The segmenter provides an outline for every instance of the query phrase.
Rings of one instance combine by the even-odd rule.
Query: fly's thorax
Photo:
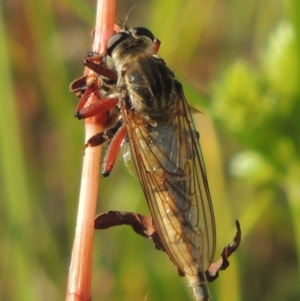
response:
[[[129,102],[130,107],[137,112],[142,113],[146,113],[150,112],[156,114],[168,108],[174,104],[176,97],[176,93],[174,89],[175,85],[174,83],[175,79],[173,74],[166,66],[163,60],[144,52],[130,55],[125,62],[124,67],[123,85],[128,92]]]

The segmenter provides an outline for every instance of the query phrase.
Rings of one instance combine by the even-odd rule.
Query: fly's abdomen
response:
[[[198,271],[208,267],[203,267],[200,259],[203,255],[201,243],[202,239],[202,234],[201,230],[198,226],[198,210],[197,203],[193,195],[193,191],[191,175],[191,169],[193,165],[193,156],[190,149],[180,152],[185,158],[179,158],[178,146],[180,142],[179,137],[173,134],[174,129],[171,123],[165,121],[158,122],[157,126],[145,128],[137,127],[132,133],[134,141],[138,141],[139,147],[138,152],[133,152],[137,166],[137,170],[146,196],[157,229],[167,252],[174,264],[186,275],[198,275]]]
[[[155,225],[159,230],[160,234],[166,242],[165,247],[171,259],[182,272],[186,275],[192,275],[196,276],[200,267],[198,266],[199,262],[199,256],[201,252],[199,235],[201,235],[200,230],[194,222],[185,217],[187,215],[192,214],[192,208],[188,208],[188,200],[182,199],[168,191],[154,191],[154,200],[155,204],[151,204],[152,210],[160,215],[160,219],[155,219]],[[186,203],[184,207],[178,206],[178,203]]]

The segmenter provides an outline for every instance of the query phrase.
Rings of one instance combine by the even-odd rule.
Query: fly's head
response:
[[[107,53],[112,59],[116,65],[123,64],[124,60],[129,56],[127,55],[142,53],[140,52],[145,52],[151,54],[151,55],[156,54],[157,51],[155,46],[160,43],[154,36],[151,31],[143,27],[138,27],[130,29],[124,29],[117,33],[108,41],[107,48]]]

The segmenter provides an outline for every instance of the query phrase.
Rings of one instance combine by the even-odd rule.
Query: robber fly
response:
[[[165,251],[181,273],[185,275],[189,284],[193,289],[196,300],[204,301],[209,299],[205,273],[212,262],[215,250],[215,224],[213,210],[204,163],[199,142],[199,137],[192,119],[190,108],[184,95],[182,86],[173,73],[166,65],[163,59],[159,58],[156,54],[158,50],[158,41],[148,29],[140,27],[129,29],[125,26],[120,32],[115,34],[109,41],[107,47],[107,61],[111,71],[115,72],[117,79],[108,93],[99,99],[99,103],[79,109],[76,116],[81,119],[116,107],[119,113],[118,118],[113,125],[88,140],[85,147],[98,145],[108,140],[110,144],[104,160],[102,174],[106,176],[110,173],[121,145],[124,140],[128,141],[132,158],[158,233]],[[103,76],[102,70],[97,71],[97,66],[87,60],[89,67]]]

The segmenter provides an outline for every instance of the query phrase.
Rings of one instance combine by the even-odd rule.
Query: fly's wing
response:
[[[176,89],[174,93],[172,105],[160,112],[155,114],[155,123],[147,122],[144,117],[138,117],[133,111],[122,108],[123,119],[126,126],[133,160],[156,227],[165,249],[173,263],[186,275],[196,275],[200,272],[206,271],[212,261],[215,250],[215,225],[212,205],[204,163],[199,143],[199,138],[193,122],[189,107],[183,93],[181,85],[176,81]]]

